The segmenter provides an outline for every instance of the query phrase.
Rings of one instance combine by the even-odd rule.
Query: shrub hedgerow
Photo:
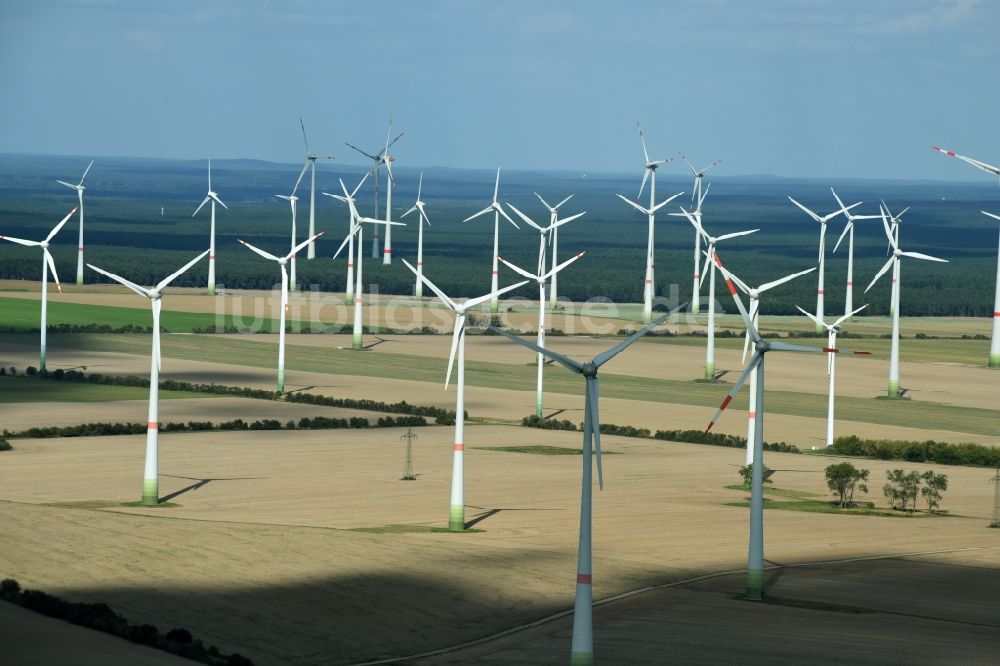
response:
[[[885,460],[903,460],[911,462],[930,462],[949,465],[966,465],[994,467],[1000,464],[1000,448],[972,443],[962,443],[954,444],[929,440],[924,441],[863,439],[852,435],[835,439],[832,449],[833,453],[841,455],[861,456]]]

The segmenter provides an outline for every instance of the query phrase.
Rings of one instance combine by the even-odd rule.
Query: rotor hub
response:
[[[596,377],[598,372],[598,367],[591,361],[584,364],[582,369],[582,373],[584,377],[591,378]]]
[[[759,340],[755,345],[755,350],[761,353],[764,353],[770,350],[770,344],[763,340]]]
[[[162,294],[157,290],[150,290],[149,295],[149,299],[152,301],[156,301],[162,299]]]
[[[40,245],[41,248],[45,249],[49,247],[49,243],[47,240],[41,242]]]
[[[894,250],[893,255],[898,258],[899,257],[902,255],[902,251],[898,248]]]

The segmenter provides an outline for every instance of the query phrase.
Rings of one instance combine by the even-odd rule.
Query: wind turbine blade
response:
[[[657,326],[661,324],[673,315],[685,308],[689,303],[685,303],[662,315],[631,335],[613,348],[595,356],[593,362],[598,368],[645,335]]]
[[[727,234],[717,237],[717,241],[727,240],[728,239],[737,237],[744,236],[755,233],[760,229],[754,229],[752,230],[743,231]]]
[[[704,230],[697,218],[682,207],[680,207],[681,212],[693,226],[698,234],[707,241],[709,240],[709,236]]]
[[[572,359],[547,348],[542,348],[531,342],[494,326],[490,326],[489,329],[510,339],[514,342],[543,355],[559,363],[572,372],[582,375],[583,365]]]
[[[213,198],[213,199],[224,208],[224,209],[229,210],[225,203],[216,195],[211,197]]]
[[[849,313],[842,316],[835,321],[832,325],[833,329],[841,325],[843,322],[852,317],[869,306],[865,304]]]
[[[453,333],[452,343],[451,345],[447,370],[445,386],[446,391],[449,385],[457,349],[465,326],[466,316],[464,312],[458,312],[456,318]]]
[[[529,281],[522,281],[497,290],[488,294],[478,297],[466,300],[462,305],[462,309],[466,311],[494,298],[521,287]]]
[[[94,160],[91,160],[88,166],[85,170],[81,178],[79,185],[82,185],[94,162]]]
[[[644,155],[645,162],[647,165],[650,161],[647,150],[644,138],[644,133],[638,121],[636,122],[639,133]],[[645,177],[644,182],[645,184]],[[641,196],[641,190],[640,193]]]
[[[516,228],[519,229],[519,227],[509,215],[503,209],[498,203],[495,208],[496,211]]]
[[[414,205],[400,216],[400,219],[404,218],[411,213],[418,210],[417,206],[415,205]]]
[[[93,265],[87,264],[89,268],[114,280],[125,286],[137,294],[145,298],[149,298],[149,291],[146,289],[130,281],[115,274],[108,272]]]
[[[865,290],[866,294],[871,288],[879,279],[883,275],[889,270],[895,260],[895,256],[891,256],[879,272],[878,272]]]
[[[354,189],[349,196],[353,199],[353,198],[364,183],[367,179],[371,172],[366,172],[358,184]],[[344,187],[342,179],[341,184],[344,191],[345,195],[347,195],[347,189]]]
[[[645,185],[648,179],[650,171],[647,167],[644,171],[643,177],[639,192],[637,198],[641,197],[643,193]]]
[[[984,171],[998,175],[1000,175],[1000,168],[988,164],[971,158],[960,155],[950,150],[944,149],[937,146],[931,146],[935,150],[941,152],[949,156],[955,157]]]
[[[420,215],[424,221],[425,222],[426,222],[428,226],[432,226],[431,225],[429,218],[426,214],[422,205],[419,209]]]
[[[749,286],[734,274],[731,274],[732,279],[740,289],[740,290],[749,295],[751,290]],[[750,309],[751,319],[755,310],[754,302],[755,304],[756,300],[754,298],[751,303]],[[708,253],[702,252],[703,255],[708,259]]]
[[[747,381],[751,374],[758,366],[763,358],[761,352],[755,350],[748,364],[713,416],[705,430],[707,434],[718,421],[721,416],[723,411],[727,408],[737,393]],[[759,404],[756,409],[762,409]]]
[[[590,420],[593,448],[596,455],[596,463],[598,475],[599,486],[603,491],[603,475],[602,452],[600,434],[599,401],[599,379],[595,376],[593,377],[588,377],[586,382],[587,398],[587,414],[584,416]]]
[[[999,216],[995,214],[984,211],[981,211],[983,214],[996,220],[1000,221],[1000,216]]]
[[[170,284],[171,282],[189,269],[208,254],[211,250],[206,250],[183,266],[183,267],[160,282],[156,287],[157,291],[161,290]]]
[[[387,145],[386,151],[394,145],[405,133],[406,132],[401,132],[393,139]]]
[[[896,243],[893,232],[889,225],[886,215],[889,212],[884,207],[880,207],[882,214],[882,219],[883,227],[891,249],[896,249]]]
[[[300,115],[300,125],[302,132],[303,137],[306,151],[307,155],[310,154],[309,146],[307,138],[303,120]]]
[[[511,208],[525,223],[539,231],[544,231],[541,227],[522,212],[517,208],[511,204],[507,202],[507,206]]]
[[[354,150],[367,157],[377,162],[380,158],[366,152],[355,146],[345,141],[345,145],[346,145]]]
[[[43,248],[43,254],[55,281],[58,291],[62,292],[61,286],[56,269],[55,263],[53,258],[47,248]]]
[[[497,202],[499,182],[500,173],[500,169],[498,166],[496,178],[495,187],[493,198],[493,203],[496,204]]]
[[[460,310],[459,306],[427,278],[426,275],[418,274],[417,270],[406,260],[402,259],[403,264],[415,275],[417,275],[438,297],[445,305],[454,311],[458,312]]]
[[[307,158],[293,188],[292,196],[295,195],[302,180],[305,174],[308,169],[310,161]]]
[[[799,311],[810,319],[818,325],[828,329],[832,327],[826,324],[821,320],[814,315],[808,312],[799,306],[797,304],[796,307]]]
[[[652,210],[654,212],[662,208],[678,197],[685,193],[684,192],[680,192],[655,205]]]
[[[737,293],[736,288],[731,278],[731,274],[724,266],[716,253],[713,250],[713,258],[717,267],[722,273],[726,281],[730,293],[734,300],[754,343],[760,342],[761,338],[743,304],[742,301]]]
[[[928,255],[920,253],[914,252],[902,251],[902,256],[944,263],[948,263],[948,260],[938,258]]]
[[[462,223],[467,222],[472,220],[494,210],[492,204],[486,208],[464,219]]]
[[[552,210],[557,210],[564,204],[570,200],[574,195],[571,194],[554,206]],[[545,203],[544,201],[543,199],[543,203]]]
[[[741,365],[745,365],[746,361],[746,356],[749,346],[750,336],[748,332],[745,332],[743,344],[743,350],[741,358]],[[752,299],[750,306],[750,312],[749,312],[751,320],[753,320],[759,308],[759,299]]]
[[[800,203],[790,196],[788,196],[789,200],[798,207],[809,215],[813,219],[817,222],[821,222],[821,218],[815,213]]]
[[[697,177],[699,173],[694,167],[692,163],[688,159],[684,153],[679,152],[678,154],[682,159],[686,163],[693,175]]]
[[[57,182],[72,189],[76,190],[79,186],[64,181],[58,180],[57,181]]]
[[[360,228],[360,225],[352,224],[351,228],[348,234],[344,239],[331,259],[336,259],[342,251],[347,245],[351,238],[357,233]]]
[[[813,267],[793,274],[791,274],[774,281],[763,284],[757,289],[758,293],[762,293],[796,278],[814,271],[817,270],[817,267]],[[737,276],[733,275],[735,281]]]
[[[72,216],[75,214],[79,207],[74,207],[50,232],[46,238],[46,241],[51,241]]]
[[[423,171],[421,171],[419,179],[417,201],[421,201],[422,185]]]
[[[542,279],[541,276],[536,275],[529,272],[521,268],[506,260],[502,257],[498,256],[497,259],[502,263],[512,270],[524,277],[534,280],[538,280]]]
[[[288,259],[295,255],[304,248],[311,243],[321,236],[325,234],[325,230],[318,233],[300,243],[293,248],[285,258]]]
[[[199,206],[196,209],[192,215],[194,218],[197,214],[202,208],[207,203],[211,200],[211,196],[206,196]]]
[[[585,250],[558,265],[540,277],[544,280],[558,273],[568,266],[582,257],[586,254]]]
[[[618,197],[633,207],[640,212],[647,215],[651,214],[650,211],[639,204],[635,202],[620,194],[617,194]]]
[[[37,246],[41,245],[41,242],[28,240],[6,236],[0,236],[0,239],[10,241],[19,244],[27,246]]]
[[[536,192],[534,192],[535,195],[543,205],[547,209],[553,214],[557,209],[551,206]]]
[[[586,211],[558,220],[547,228],[550,230],[556,228],[573,221],[581,217],[586,214]]]
[[[263,257],[270,260],[278,262],[279,258],[278,257],[260,249],[242,240],[237,239],[239,243]]]
[[[835,254],[839,246],[847,234],[853,226],[853,221],[849,218],[844,228],[837,241],[833,250]]]

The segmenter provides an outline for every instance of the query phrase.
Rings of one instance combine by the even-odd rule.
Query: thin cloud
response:
[[[914,12],[886,21],[880,26],[878,31],[888,34],[915,34],[928,32],[962,22],[969,17],[975,7],[979,4],[981,0],[942,0],[931,7],[921,11]]]

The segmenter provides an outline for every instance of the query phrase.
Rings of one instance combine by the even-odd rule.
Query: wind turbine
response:
[[[353,194],[348,194],[346,187],[341,179],[340,183],[345,196],[333,195],[337,199],[348,203],[352,219],[351,229],[334,255],[334,260],[357,233],[358,237],[357,252],[357,274],[354,295],[354,314],[352,344],[352,349],[359,352],[364,349],[363,342],[362,297],[364,292],[363,285],[363,223],[373,224],[377,230],[377,225],[392,226],[405,226],[404,223],[394,222],[359,216],[354,203]]]
[[[422,259],[423,253],[423,224],[431,225],[424,209],[426,204],[421,200],[423,171],[421,172],[418,187],[418,192],[415,204],[401,216],[401,219],[405,217],[414,211],[418,211],[418,237],[417,260],[417,276],[415,286],[415,295],[417,299],[423,299],[423,293],[422,270],[423,263]]]
[[[373,160],[374,165],[370,173],[375,175],[375,208],[374,219],[378,219],[379,170],[384,163],[388,171],[387,220],[391,222],[391,194],[393,182],[390,164],[395,158],[387,154],[388,150],[404,135],[403,131],[390,141],[388,138],[391,133],[392,123],[392,115],[390,113],[386,145],[379,153],[373,155],[364,151],[349,143],[345,142],[348,147]],[[378,226],[374,233],[372,251],[372,258],[377,258],[379,253],[379,243]],[[387,229],[386,247],[383,254],[389,256],[389,260],[383,259],[384,264],[391,263],[391,248],[389,234],[389,230]]]
[[[893,305],[888,395],[891,399],[899,396],[899,330],[901,275],[901,257],[907,257],[938,262],[947,263],[947,260],[941,259],[920,253],[902,251],[896,238],[886,218],[887,212],[883,206],[882,211],[882,220],[884,229],[892,250],[892,255],[886,263],[875,276],[866,289],[866,293],[891,267],[894,271],[895,279],[892,290],[891,297]]]
[[[603,473],[599,410],[599,385],[598,374],[600,367],[688,304],[686,303],[653,321],[612,348],[583,363],[548,349],[543,348],[508,332],[491,326],[492,330],[505,336],[514,342],[554,360],[571,372],[584,377],[586,386],[582,460],[582,481],[577,570],[571,656],[571,664],[593,664],[592,606],[593,602],[591,554],[593,462],[594,453],[596,457],[599,487],[603,490]]]
[[[1000,368],[1000,247],[998,247],[998,262],[993,313],[992,318],[993,323],[992,328],[990,352],[987,368]],[[998,176],[1000,181],[1000,168],[965,156],[959,155],[952,151],[933,146],[933,149],[950,156],[955,157],[981,170]],[[1000,220],[996,215],[981,210],[988,217]]]
[[[637,120],[637,122],[645,160],[643,178],[637,199],[641,198],[647,180],[651,180],[649,207],[647,208],[618,194],[621,199],[641,212],[646,214],[648,218],[648,233],[646,263],[646,270],[644,286],[642,321],[646,323],[650,322],[652,317],[652,303],[654,288],[655,259],[654,254],[654,232],[655,212],[684,192],[679,193],[659,204],[655,204],[656,170],[660,165],[668,163],[672,159],[662,160],[649,160],[642,129]]]
[[[702,184],[704,174],[721,163],[721,160],[717,160],[701,170],[696,169],[683,153],[679,153],[691,171],[695,178],[690,205],[694,209],[694,213],[700,222],[701,218],[701,206],[708,189],[706,186],[703,194]],[[700,271],[701,255],[701,235],[695,232],[694,265],[692,308],[691,313],[698,314],[700,310],[699,296],[701,283]]]
[[[705,380],[715,381],[714,353],[715,331],[715,264],[707,260],[705,262],[711,264],[709,268],[710,274],[709,279],[707,331],[706,361],[705,368]],[[744,236],[757,232],[759,229],[750,230],[725,234],[717,237],[709,235],[705,230],[698,219],[681,207],[682,212],[694,227],[697,233],[701,235],[707,245],[707,257],[715,257],[715,249],[718,243],[732,238]],[[704,271],[700,279],[704,281]]]
[[[137,294],[150,301],[152,312],[152,326],[153,330],[149,392],[147,430],[142,496],[141,503],[147,506],[155,506],[159,503],[158,486],[158,406],[159,372],[161,367],[160,320],[162,304],[162,291],[172,282],[208,254],[211,250],[206,250],[175,272],[151,288],[144,288],[126,279],[89,264],[89,268],[118,282]]]
[[[208,159],[208,190],[205,198],[191,216],[194,218],[206,203],[210,203],[210,238],[209,261],[208,284],[208,294],[215,295],[215,236],[216,202],[228,211],[228,208],[213,190],[211,180],[211,158]]]
[[[995,296],[992,320],[992,330],[991,341],[988,365],[989,368],[1000,368],[1000,242],[998,242],[998,262],[995,286]],[[996,220],[1000,221],[1000,216],[984,211],[980,211],[984,214]]]
[[[551,235],[561,226],[581,217],[586,214],[586,211],[552,222],[548,226],[544,227],[535,222],[529,217],[510,203],[506,204],[527,224],[539,232],[539,241],[538,258],[536,270],[536,274],[541,274],[545,272],[546,262],[546,241],[547,237],[551,242]]]
[[[545,273],[533,274],[505,260],[501,256],[500,261],[520,275],[536,282],[539,288],[539,305],[537,343],[538,348],[545,348],[545,284],[547,280],[583,256],[586,252],[582,252]],[[540,353],[537,356],[536,410],[536,416],[542,418],[543,383],[544,355]]]
[[[83,284],[84,249],[83,238],[83,227],[84,215],[83,194],[85,190],[83,183],[95,160],[92,160],[84,172],[79,183],[75,185],[58,179],[57,182],[67,187],[76,191],[78,195],[79,225],[78,256],[76,282],[79,286]]]
[[[725,278],[729,289],[754,344],[754,351],[749,363],[734,385],[709,423],[705,432],[709,432],[752,373],[757,370],[756,400],[755,441],[764,442],[763,425],[765,413],[764,391],[766,354],[771,351],[779,351],[813,353],[841,353],[868,354],[868,352],[850,352],[846,350],[824,347],[816,347],[785,343],[779,340],[766,340],[762,339],[744,307],[729,273],[715,254],[713,260]],[[755,446],[752,465],[749,545],[746,598],[750,600],[762,600],[764,572],[763,519],[763,446]]]
[[[499,245],[499,220],[501,215],[516,228],[520,228],[502,208],[497,199],[498,194],[500,170],[498,166],[493,199],[489,206],[463,220],[463,224],[492,211],[494,215],[494,232],[491,287],[491,292],[498,292],[498,267]],[[490,302],[490,316],[498,314],[499,310],[499,300],[495,296]]]
[[[0,240],[7,240],[21,245],[41,247],[43,252],[42,269],[40,332],[40,359],[39,370],[46,371],[47,312],[48,274],[50,267],[58,290],[62,291],[59,281],[54,261],[48,249],[50,242],[77,210],[75,207],[52,230],[43,241],[34,241],[4,236],[0,236]]]
[[[291,292],[297,290],[296,279],[296,251],[302,247],[296,247],[296,215],[298,198],[295,193],[297,186],[293,191],[291,195],[274,195],[278,198],[289,201],[291,209],[291,245],[292,251],[290,255],[290,267],[291,271],[289,288]]]
[[[356,208],[356,194],[371,173],[366,173],[354,190],[348,193],[341,179],[341,185],[344,192],[344,196],[322,192],[323,195],[342,201],[349,204],[349,231],[354,229],[355,220],[358,216]],[[354,302],[354,233],[349,233],[348,237],[349,249],[347,275],[345,293],[345,301],[349,304]]]
[[[831,192],[836,200],[847,220],[845,227],[838,239],[833,250],[835,254],[846,234],[848,237],[848,253],[847,276],[845,296],[845,314],[854,311],[853,306],[853,265],[854,243],[854,223],[856,220],[877,219],[882,219],[877,215],[852,215],[831,186]]]
[[[278,257],[256,247],[240,239],[237,241],[264,258],[277,262],[281,269],[281,293],[279,327],[279,344],[277,378],[277,385],[276,392],[280,394],[285,393],[285,352],[286,318],[288,306],[289,276],[286,266],[290,261],[294,262],[295,254],[324,233],[320,232],[292,248],[288,254],[282,257]]]
[[[310,206],[309,219],[309,237],[315,236],[315,210],[316,178],[316,161],[320,157],[311,151],[310,151],[303,120],[300,115],[300,124],[302,131],[306,153],[304,165],[296,183],[296,191],[307,169],[311,168]],[[311,260],[315,258],[315,244],[310,242],[307,252],[307,259]],[[336,159],[332,156],[326,156],[325,159]]]
[[[553,227],[553,232],[550,237],[549,241],[552,247],[551,267],[555,268],[557,264],[558,240],[558,232],[554,225],[558,219],[558,209],[570,199],[573,195],[568,196],[554,206],[549,205],[536,191],[535,195],[550,213],[550,227]],[[558,306],[557,289],[557,277],[554,273],[551,279],[549,301],[550,305],[553,309]]]
[[[791,274],[774,281],[763,284],[755,288],[750,287],[734,274],[730,273],[731,278],[736,284],[749,298],[749,317],[755,328],[759,329],[758,321],[760,306],[760,295],[773,288],[816,270],[816,266],[806,270]],[[757,369],[750,374],[748,417],[748,429],[746,453],[746,464],[752,464],[756,442],[755,438]],[[743,355],[741,363],[745,364],[749,344],[751,337],[748,330],[744,337]],[[711,257],[706,254],[706,261],[711,261]]]
[[[824,310],[824,286],[825,264],[825,236],[827,223],[842,213],[846,213],[860,204],[859,202],[847,207],[843,207],[834,212],[824,216],[820,216],[789,196],[789,200],[808,215],[820,225],[820,234],[818,260],[818,281],[816,314],[818,318],[822,319]],[[823,333],[823,327],[817,326],[816,333]]]
[[[455,441],[453,448],[453,461],[449,523],[449,531],[460,532],[465,530],[464,493],[464,427],[465,353],[465,329],[467,314],[469,310],[489,300],[496,299],[503,294],[523,286],[527,281],[520,282],[458,304],[444,293],[425,276],[421,274],[420,278],[456,316],[445,384],[445,390],[448,387],[456,354],[458,361],[456,394]],[[417,270],[404,259],[403,263],[417,276]]]
[[[909,209],[909,207],[905,208],[897,215],[893,215],[889,209],[888,205],[883,200],[880,205],[884,210],[888,218],[892,235],[897,245],[899,242],[899,229],[902,217]],[[894,285],[899,281],[899,265],[894,266],[891,283]],[[891,301],[889,315],[893,315],[896,303]],[[887,243],[886,255],[890,254],[892,250],[892,245]]]
[[[833,446],[834,436],[834,413],[835,391],[835,375],[836,357],[834,353],[828,353],[828,362],[829,393],[828,400],[828,418],[826,440],[826,445],[828,449]],[[799,311],[819,325],[823,326],[828,332],[827,348],[835,348],[837,335],[843,322],[867,307],[866,304],[838,318],[833,324],[827,324],[822,320],[798,306],[796,306]]]

